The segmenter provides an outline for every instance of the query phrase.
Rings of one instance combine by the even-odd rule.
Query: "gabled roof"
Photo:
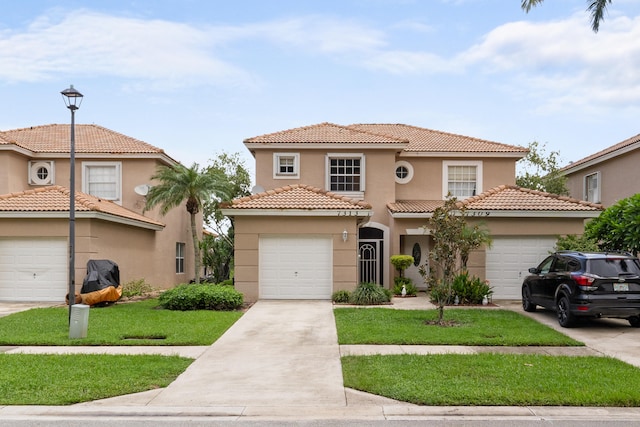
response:
[[[622,155],[630,151],[640,148],[640,134],[639,134],[598,152],[576,161],[560,169],[563,173],[571,173],[594,164]]]
[[[394,137],[409,141],[409,145],[403,151],[408,152],[462,152],[466,153],[471,152],[476,153],[480,152],[487,153],[512,153],[521,154],[522,158],[529,150],[522,147],[503,144],[486,140],[455,134],[423,128],[402,124],[353,124],[348,127]]]
[[[255,144],[253,143],[268,144],[297,143],[350,144],[369,144],[373,143],[382,144],[396,144],[401,147],[407,144],[407,140],[385,135],[378,134],[345,126],[325,122],[319,124],[291,129],[269,134],[249,138],[244,140],[244,144]]]
[[[356,124],[345,126],[325,122],[319,124],[287,130],[246,139],[244,143],[249,149],[297,146],[304,144],[305,148],[327,148],[340,145],[351,145],[355,144],[360,147],[383,148],[391,148],[402,151],[407,155],[427,155],[431,153],[455,155],[467,155],[471,153],[483,153],[496,156],[524,157],[529,150],[525,148],[454,134],[401,124]]]
[[[567,197],[510,185],[501,185],[476,196],[457,202],[459,207],[464,207],[469,211],[476,211],[472,216],[541,216],[548,215],[557,216],[559,212],[563,212],[568,217],[582,216],[587,217],[597,216],[603,209],[602,205],[579,200]],[[441,200],[416,200],[412,201],[398,201],[387,205],[388,209],[394,217],[426,217],[433,213],[435,209],[444,204]]]
[[[4,195],[0,195],[0,218],[18,218],[22,217],[55,218],[68,217],[70,203],[70,190],[58,185],[54,185]],[[129,210],[110,201],[103,200],[81,192],[75,192],[75,210],[77,218],[83,218],[94,217],[116,222],[157,230],[164,228],[164,224],[140,214]]]
[[[234,200],[224,206],[226,214],[232,215],[241,214],[240,211],[264,210],[289,211],[304,211],[314,215],[319,215],[319,211],[361,211],[362,215],[355,216],[369,216],[371,207],[368,203],[346,197],[311,186],[302,184],[294,184],[259,193]]]
[[[94,124],[75,124],[75,153],[116,154],[157,154],[166,156],[163,150],[145,142]],[[52,124],[4,131],[0,131],[0,148],[4,146],[16,146],[34,153],[70,153],[70,124]]]

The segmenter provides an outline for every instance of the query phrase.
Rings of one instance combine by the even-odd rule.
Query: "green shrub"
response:
[[[393,255],[390,259],[391,264],[393,265],[400,274],[401,278],[403,276],[403,272],[413,264],[414,260],[413,256],[409,255]]]
[[[128,298],[136,296],[140,296],[145,295],[153,291],[152,286],[143,279],[138,279],[122,284],[122,297]]]
[[[230,278],[218,283],[218,285],[225,286],[234,286],[234,280],[231,278]]]
[[[389,302],[390,300],[390,291],[383,288],[377,284],[365,282],[359,284],[353,292],[352,291],[350,302],[356,305],[377,305]]]
[[[187,310],[212,310],[225,311],[236,310],[242,307],[243,303],[243,295],[230,286],[225,286],[209,284],[182,284],[161,294],[159,298],[159,304],[165,309],[186,311]]]
[[[413,283],[412,279],[404,277],[395,277],[394,282],[393,295],[402,295],[402,288],[404,284],[406,291],[406,295],[415,296],[417,293],[417,287]]]
[[[349,303],[351,297],[351,293],[349,291],[345,290],[338,290],[332,294],[332,301],[335,303]]]
[[[464,272],[455,277],[452,286],[454,297],[457,296],[460,304],[481,304],[484,296],[490,296],[493,292],[487,281],[481,281],[477,276],[469,276],[468,272]]]

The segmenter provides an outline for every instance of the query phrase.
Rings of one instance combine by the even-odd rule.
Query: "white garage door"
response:
[[[486,251],[486,276],[493,288],[493,299],[521,299],[521,283],[528,273],[528,268],[537,266],[553,249],[557,238],[549,236],[537,237],[494,237],[492,247]]]
[[[64,302],[67,291],[67,276],[68,264],[66,239],[14,238],[10,239],[0,239],[0,301],[39,301]]]
[[[259,250],[260,286],[260,298],[265,299],[330,299],[332,292],[332,237],[318,236],[262,236],[260,240]]]

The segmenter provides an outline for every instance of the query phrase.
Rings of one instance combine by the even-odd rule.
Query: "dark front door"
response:
[[[359,279],[360,283],[364,282],[375,283],[382,286],[384,284],[383,276],[384,266],[382,260],[383,252],[383,231],[379,229],[368,227],[360,228],[359,235],[358,249],[359,263]]]

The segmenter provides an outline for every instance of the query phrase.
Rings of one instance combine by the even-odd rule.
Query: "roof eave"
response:
[[[525,157],[527,153],[509,152],[458,152],[432,151],[402,151],[399,157],[451,157],[468,158],[483,157],[506,158],[510,158],[521,159]]]
[[[155,231],[160,231],[164,229],[165,225],[132,219],[122,217],[115,215],[99,212],[89,212],[84,211],[80,212],[76,212],[75,219],[98,219],[107,221]],[[68,211],[45,212],[45,211],[32,212],[18,211],[5,211],[0,213],[0,218],[5,219],[68,219],[69,215]]]
[[[560,172],[564,175],[575,173],[579,171],[590,167],[595,166],[603,162],[607,161],[636,150],[640,148],[640,141],[639,141],[602,155],[581,163],[575,162],[579,164],[574,165],[576,166],[569,165],[561,169]]]
[[[370,217],[374,212],[370,209],[351,209],[347,208],[343,209],[258,209],[254,208],[250,209],[240,208],[226,208],[221,210],[222,214],[229,217],[246,216],[287,216],[310,217]]]

